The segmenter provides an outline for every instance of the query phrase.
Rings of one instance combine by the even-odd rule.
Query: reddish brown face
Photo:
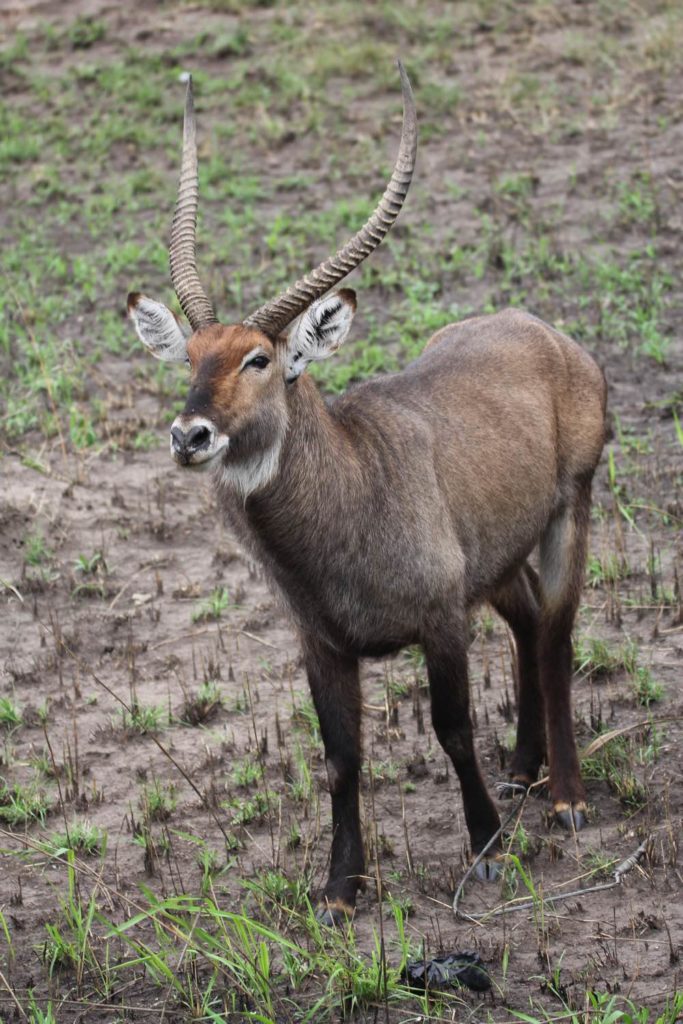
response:
[[[195,333],[188,341],[187,352],[192,374],[190,389],[183,412],[174,421],[171,431],[171,453],[178,464],[185,466],[205,466],[222,453],[226,462],[253,458],[261,447],[270,445],[282,419],[284,383],[282,371],[278,366],[274,344],[259,330],[242,326],[211,325]]]
[[[355,293],[346,288],[317,300],[292,324],[286,337],[281,334],[275,343],[258,328],[244,324],[225,326],[213,323],[195,331],[191,337],[168,307],[139,293],[131,293],[128,300],[129,314],[143,343],[160,360],[190,364],[192,379],[184,411],[175,419],[171,431],[171,455],[180,466],[200,468],[217,467],[222,481],[246,497],[273,480],[279,469],[280,456],[287,429],[289,397],[296,393],[296,382],[310,363],[327,358],[340,347],[350,328],[356,306]]]

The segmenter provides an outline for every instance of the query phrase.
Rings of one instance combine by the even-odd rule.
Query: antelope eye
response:
[[[270,360],[267,356],[263,355],[257,355],[246,364],[246,367],[253,367],[259,369],[264,369],[269,365]]]

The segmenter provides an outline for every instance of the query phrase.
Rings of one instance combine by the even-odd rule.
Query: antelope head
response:
[[[219,466],[224,477],[246,496],[268,482],[276,472],[288,421],[288,394],[310,362],[328,358],[346,339],[356,308],[355,294],[350,288],[329,292],[378,246],[398,216],[406,196],[414,168],[417,140],[415,108],[408,76],[399,61],[403,98],[403,126],[398,156],[389,184],[369,220],[342,248],[276,298],[262,306],[238,324],[220,325],[196,270],[196,229],[198,190],[196,134],[191,78],[187,85],[180,180],[170,239],[170,270],[173,287],[191,329],[187,329],[165,305],[136,292],[128,295],[128,311],[141,340],[157,359],[189,363],[191,379],[186,405],[171,427],[171,455],[180,466],[200,468]]]

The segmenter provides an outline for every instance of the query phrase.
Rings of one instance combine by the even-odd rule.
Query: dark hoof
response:
[[[329,901],[327,899],[323,904],[319,905],[316,911],[316,920],[322,925],[326,927],[336,927],[345,926],[353,917],[355,911],[354,907],[339,899]]]
[[[570,832],[578,832],[587,824],[586,805],[582,802],[573,805],[565,802],[558,802],[554,804],[554,816],[555,820],[561,827]]]
[[[487,882],[493,882],[499,879],[502,871],[503,859],[502,855],[498,853],[493,853],[486,856],[479,862],[474,870],[474,876],[478,881]]]

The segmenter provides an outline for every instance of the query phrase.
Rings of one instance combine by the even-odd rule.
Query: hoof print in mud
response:
[[[554,805],[553,814],[555,822],[564,829],[570,832],[579,832],[587,823],[586,804],[580,803],[573,805],[563,802],[559,802]]]

